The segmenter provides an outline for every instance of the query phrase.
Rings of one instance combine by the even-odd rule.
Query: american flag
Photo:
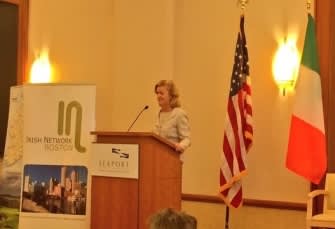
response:
[[[248,54],[244,29],[244,17],[241,15],[240,24],[240,30],[238,34],[235,52],[234,63],[231,79],[230,91],[227,108],[226,121],[224,130],[223,147],[223,151],[221,155],[220,182],[220,195],[227,205],[237,208],[241,205],[243,200],[242,193],[242,187],[241,178],[246,172],[246,155],[251,146],[253,136],[252,115],[251,92],[248,59]]]

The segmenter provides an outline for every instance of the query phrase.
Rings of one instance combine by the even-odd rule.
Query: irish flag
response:
[[[296,100],[294,105],[289,136],[287,157],[286,162],[286,167],[290,170],[316,184],[318,184],[322,178],[326,170],[327,162],[324,123],[320,74],[316,42],[314,18],[308,13],[308,23],[305,38],[305,40],[298,80],[296,88]]]

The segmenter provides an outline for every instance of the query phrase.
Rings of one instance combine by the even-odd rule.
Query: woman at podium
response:
[[[176,86],[172,80],[161,80],[155,85],[154,89],[160,109],[158,115],[156,123],[154,127],[154,133],[155,133],[165,138],[174,143],[176,151],[183,152],[190,146],[190,130],[188,117],[185,111],[181,107],[179,99],[179,95]]]

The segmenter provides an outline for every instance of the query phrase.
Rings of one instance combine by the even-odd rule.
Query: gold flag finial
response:
[[[238,4],[240,5],[242,11],[244,11],[246,6],[249,1],[250,0],[238,0]]]
[[[307,5],[307,10],[308,12],[311,11],[311,7],[312,1],[311,0],[307,0],[306,7]]]
[[[242,17],[244,14],[244,13],[246,6],[249,1],[250,0],[238,0],[238,3],[237,3],[240,7],[242,12],[241,15]]]

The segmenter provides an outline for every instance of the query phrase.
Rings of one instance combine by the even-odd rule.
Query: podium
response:
[[[138,179],[119,178],[115,177],[92,176],[91,207],[91,229],[146,229],[149,217],[160,209],[170,207],[179,210],[181,209],[181,186],[182,164],[179,153],[175,151],[172,143],[153,133],[135,132],[103,132],[95,131],[90,133],[96,136],[96,143],[115,144],[139,144],[139,175]]]

